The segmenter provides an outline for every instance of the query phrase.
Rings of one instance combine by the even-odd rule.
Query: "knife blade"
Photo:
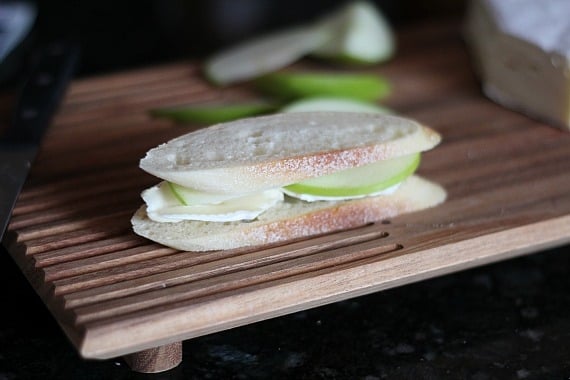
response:
[[[34,59],[31,70],[19,94],[17,103],[14,110],[12,122],[8,129],[0,139],[0,242],[7,228],[15,203],[26,180],[32,164],[39,150],[42,139],[58,107],[75,72],[79,58],[79,45],[72,42],[63,41],[51,43],[39,49]]]

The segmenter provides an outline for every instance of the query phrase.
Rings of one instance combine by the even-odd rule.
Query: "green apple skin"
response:
[[[343,97],[365,101],[377,101],[388,96],[391,89],[387,80],[381,76],[368,74],[329,72],[325,73],[321,72],[279,72],[263,76],[253,81],[254,85],[261,91],[265,93],[282,99],[291,100],[307,97],[322,96],[330,96]]]
[[[389,160],[374,163],[311,179],[287,186],[284,188],[298,194],[332,197],[348,197],[366,195],[379,192],[400,183],[415,172],[421,162],[421,153],[413,154]],[[206,193],[181,186],[171,182],[167,182],[171,191],[181,204],[188,206],[199,204],[213,204],[222,202],[236,197],[236,195]]]
[[[181,124],[212,124],[230,121],[246,117],[269,113],[275,111],[278,107],[268,104],[252,103],[250,104],[232,104],[216,105],[192,106],[169,108],[154,109],[149,112],[152,117],[168,119]]]
[[[182,204],[186,206],[188,205],[187,201],[180,190],[184,188],[183,187],[178,185],[171,182],[167,182],[169,188],[172,193],[178,201]]]
[[[369,66],[373,66],[383,62],[387,61],[392,58],[393,52],[381,58],[376,58],[360,57],[356,55],[352,55],[348,53],[340,53],[328,55],[324,53],[312,53],[311,56],[327,62],[344,66],[348,68],[351,66],[357,67],[361,66],[364,67]]]
[[[378,104],[351,99],[338,97],[312,97],[294,101],[281,108],[279,112],[309,112],[316,111],[339,112],[359,112],[385,114],[393,114],[392,110]]]
[[[414,173],[420,164],[421,158],[421,154],[417,153],[410,155],[401,157],[385,161],[381,161],[367,165],[350,169],[320,177],[314,178],[287,186],[284,188],[296,193],[332,197],[343,197],[364,195],[376,193],[386,189],[399,183]]]

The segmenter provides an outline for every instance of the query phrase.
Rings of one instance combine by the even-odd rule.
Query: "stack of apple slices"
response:
[[[204,68],[207,77],[216,84],[224,85],[252,79],[281,69],[307,55],[322,57],[335,61],[371,64],[379,63],[391,58],[395,48],[394,36],[386,19],[371,3],[364,1],[355,1],[310,25],[296,27],[251,40],[221,52],[207,61]]]
[[[297,26],[239,44],[215,55],[205,63],[204,70],[206,76],[212,83],[221,86],[247,81],[257,90],[270,98],[270,102],[259,102],[224,104],[200,104],[181,107],[150,110],[153,117],[167,118],[178,123],[189,123],[207,125],[235,120],[241,118],[277,112],[335,111],[390,113],[388,109],[376,104],[390,94],[391,89],[388,81],[380,75],[339,71],[317,72],[299,72],[281,69],[307,55],[338,62],[346,62],[369,65],[383,62],[391,58],[395,49],[394,36],[388,23],[381,12],[367,1],[355,1],[344,6],[308,25]]]

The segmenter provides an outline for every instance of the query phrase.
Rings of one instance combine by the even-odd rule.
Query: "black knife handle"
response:
[[[14,114],[14,118],[11,126],[2,141],[12,143],[32,143],[39,144],[54,114],[64,95],[69,82],[74,75],[79,58],[80,50],[78,43],[65,41],[66,42],[54,42],[41,48],[38,52],[27,80],[20,91]]]

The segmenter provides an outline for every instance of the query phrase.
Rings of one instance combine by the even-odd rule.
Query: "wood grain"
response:
[[[178,342],[131,354],[125,356],[125,361],[134,371],[144,373],[157,373],[166,371],[175,367],[182,361],[182,342]]]
[[[424,155],[419,173],[446,186],[450,198],[439,207],[350,230],[269,247],[206,253],[178,252],[132,234],[129,219],[141,202],[140,192],[157,181],[138,169],[138,160],[151,148],[190,129],[148,117],[149,108],[215,101],[258,99],[259,95],[245,85],[214,89],[201,77],[198,62],[184,62],[74,81],[42,147],[41,152],[14,210],[4,244],[81,355],[87,358],[108,358],[142,352],[129,357],[135,367],[153,371],[153,360],[165,353],[159,347],[178,347],[182,340],[316,306],[568,243],[570,236],[570,134],[497,106],[482,96],[456,23],[425,24],[400,31],[398,55],[388,64],[362,70],[388,77],[394,90],[384,104],[437,130],[443,135],[442,145]],[[303,61],[292,68],[321,68],[319,62]],[[179,350],[170,356],[177,362]]]

